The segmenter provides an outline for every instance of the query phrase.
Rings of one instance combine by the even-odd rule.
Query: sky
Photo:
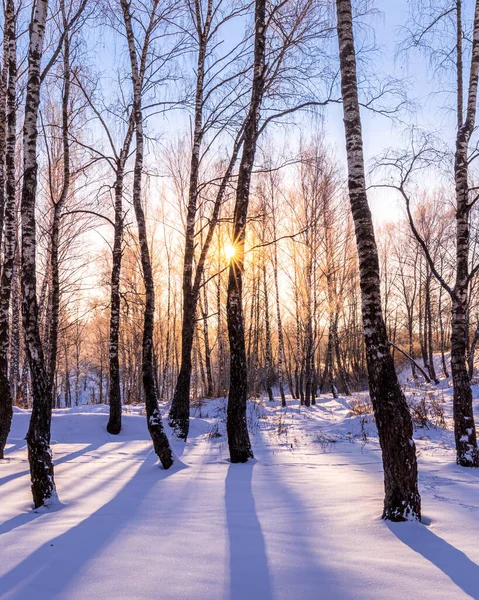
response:
[[[377,7],[381,11],[379,15],[369,19],[369,23],[374,26],[375,38],[379,49],[373,61],[378,73],[393,75],[397,77],[404,75],[412,77],[415,82],[423,80],[418,76],[422,72],[420,60],[407,67],[400,65],[395,59],[396,49],[400,34],[399,29],[407,20],[407,0],[384,0],[377,3]],[[406,141],[402,125],[395,125],[388,119],[376,115],[367,110],[363,109],[362,114],[363,137],[366,166],[367,170],[376,156],[380,156],[388,146],[402,146]],[[385,189],[369,191],[370,206],[376,222],[380,223],[397,220],[401,214],[401,205],[394,192]],[[330,107],[325,118],[325,126],[326,137],[335,150],[339,159],[346,165],[346,159],[343,124],[342,119],[342,106],[336,105]],[[416,84],[413,91],[417,93]]]
[[[412,52],[408,61],[397,57],[404,33],[401,29],[407,24],[410,0],[379,0],[375,3],[380,13],[367,21],[374,29],[378,52],[374,58],[374,67],[377,73],[392,75],[397,78],[404,78],[410,100],[416,105],[414,111],[405,118],[408,122],[428,131],[438,133],[451,141],[454,135],[455,114],[448,107],[451,97],[435,93],[439,87],[433,71],[426,58],[417,51]],[[362,114],[364,149],[367,170],[371,167],[375,157],[381,156],[388,147],[408,148],[408,132],[404,124],[394,124],[390,120],[373,114],[364,108]],[[375,222],[379,224],[389,221],[396,221],[404,212],[404,206],[394,191],[383,189],[369,191],[369,199]],[[345,164],[345,148],[341,106],[336,105],[328,108],[325,118],[325,128],[326,136],[341,161]],[[467,17],[471,11],[465,11]]]
[[[407,81],[411,99],[417,102],[418,109],[414,114],[407,116],[409,120],[427,129],[445,133],[449,141],[453,141],[454,114],[446,109],[444,96],[432,93],[438,86],[424,58],[416,52],[407,63],[396,59],[397,50],[401,37],[401,28],[407,23],[409,0],[375,0],[380,14],[368,18],[368,23],[373,29],[378,48],[371,66],[374,73],[404,77]],[[389,147],[407,148],[408,140],[404,125],[396,125],[389,120],[363,109],[362,114],[366,168]],[[100,26],[90,29],[88,44],[94,54],[97,68],[108,81],[105,88],[116,92],[114,74],[118,63],[127,61],[126,47],[123,39]],[[341,105],[333,104],[324,109],[323,125],[326,141],[339,161],[343,164],[343,173],[346,180],[346,164],[344,134]],[[398,220],[404,213],[404,205],[392,190],[376,189],[369,192],[369,199],[376,225]],[[162,135],[164,140],[175,135],[183,135],[188,132],[188,118],[184,110],[157,117],[150,123],[149,131],[155,135]],[[155,215],[155,209],[159,204],[165,179],[160,177],[150,181],[149,205],[151,217]],[[89,233],[89,246],[92,250],[104,245],[104,237],[111,239],[111,230],[106,226]],[[158,146],[149,146],[151,160],[165,173],[163,157],[158,151]],[[274,136],[281,136],[282,129],[276,128],[267,135],[264,143],[269,143]],[[98,263],[91,264],[91,276],[94,281],[98,274]],[[314,128],[306,126],[301,129],[305,137],[315,133]],[[176,213],[165,218],[167,222],[177,222]],[[288,144],[290,139],[280,139],[280,148]],[[229,34],[226,43],[232,44],[233,36]],[[171,205],[177,206],[177,202],[172,200]],[[472,14],[469,8],[466,14]],[[466,5],[473,0],[466,0]]]
[[[401,38],[404,34],[400,29],[407,23],[410,0],[376,0],[378,14],[367,18],[367,23],[373,29],[378,50],[375,54],[370,66],[379,77],[386,74],[399,78],[404,78],[410,99],[416,103],[417,109],[405,119],[429,131],[438,130],[448,136],[453,133],[454,123],[454,114],[444,108],[445,95],[432,94],[437,87],[432,71],[426,63],[426,59],[416,51],[407,62],[396,58]],[[406,148],[408,143],[408,134],[404,124],[394,124],[388,119],[373,114],[367,110],[362,110],[365,159],[368,170],[375,158],[379,156],[389,147]],[[323,126],[326,139],[334,154],[343,165],[346,174],[346,164],[344,134],[341,105],[333,105],[325,108]],[[107,77],[114,75],[115,63],[125,58],[124,41],[96,30],[92,35],[97,43],[99,67]],[[369,191],[370,202],[375,220],[378,224],[397,220],[403,213],[403,205],[393,191],[385,189]],[[188,131],[188,121],[184,111],[177,111],[163,116],[157,116],[150,124],[155,135],[162,134],[166,140],[171,134],[182,135]],[[244,23],[238,20],[230,26],[237,28],[244,28]],[[226,44],[231,43],[234,36],[230,30]],[[271,136],[281,135],[280,130],[272,131]],[[315,132],[306,130],[305,134]]]

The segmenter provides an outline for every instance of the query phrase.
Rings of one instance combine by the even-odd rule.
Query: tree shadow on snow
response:
[[[79,450],[67,453],[59,458],[55,458],[55,444],[52,445],[52,450],[54,466],[55,467],[61,464],[72,461],[90,452],[97,450],[107,442],[103,440],[96,443],[89,443]],[[27,470],[15,472],[0,479],[0,486],[16,479],[30,474],[29,468]],[[0,525],[0,534],[5,532],[4,525]]]
[[[270,578],[264,536],[257,516],[252,488],[252,477],[255,461],[250,461],[244,464],[230,464],[225,483],[225,499],[230,555],[230,600],[271,600],[272,596]]]
[[[169,470],[165,471],[157,467],[155,454],[151,451],[140,467],[112,499],[75,526],[55,538],[50,539],[33,552],[20,563],[0,578],[0,598],[10,595],[17,600],[29,600],[40,593],[42,598],[55,598],[66,591],[80,575],[82,569],[88,562],[93,561],[100,550],[113,542],[122,530],[134,522],[143,500],[158,483],[182,469],[181,460]]]
[[[26,441],[24,438],[20,439],[15,439],[11,440],[9,436],[9,438],[6,444],[10,444],[5,448],[5,459],[7,459],[10,457],[8,455],[24,447],[26,447]]]
[[[47,508],[42,507],[39,509],[34,510],[32,506],[32,511],[25,512],[17,515],[0,524],[0,536],[5,534],[34,520],[43,515],[58,511],[64,507],[58,499],[53,504]]]
[[[387,526],[399,540],[433,564],[439,569],[467,594],[477,600],[479,599],[479,566],[464,553],[442,539],[425,526],[418,523],[388,523]]]

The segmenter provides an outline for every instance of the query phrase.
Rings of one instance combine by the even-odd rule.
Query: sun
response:
[[[237,249],[235,245],[230,242],[229,241],[226,245],[225,243],[224,252],[225,256],[228,261],[230,261],[234,258],[237,253]]]

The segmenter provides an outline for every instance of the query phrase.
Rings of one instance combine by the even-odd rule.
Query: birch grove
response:
[[[479,75],[479,2],[412,4],[400,35],[400,54],[425,58],[437,66],[430,79],[434,87],[454,85],[453,105],[446,112],[451,126],[440,132],[416,125],[422,115],[414,100],[420,91],[392,77],[373,48],[376,23],[366,4],[343,0],[254,0],[187,0],[177,3],[160,0],[38,0],[34,3],[5,0],[3,11],[0,105],[0,460],[4,458],[16,409],[31,411],[27,440],[34,506],[39,507],[55,501],[54,456],[50,447],[52,411],[105,403],[107,438],[122,443],[124,413],[139,404],[156,454],[164,470],[173,466],[175,437],[187,443],[191,419],[211,400],[222,398],[221,416],[231,463],[246,463],[254,457],[253,414],[261,408],[295,406],[311,415],[334,399],[375,419],[384,470],[384,520],[421,520],[414,428],[430,426],[453,428],[458,466],[479,466],[473,392],[478,379],[479,307],[479,233],[476,112]],[[452,419],[430,400],[452,385]],[[402,389],[406,383],[425,396],[421,405]]]

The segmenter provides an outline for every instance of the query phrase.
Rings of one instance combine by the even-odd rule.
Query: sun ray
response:
[[[237,249],[235,245],[230,242],[229,242],[225,244],[224,248],[224,252],[225,256],[229,263],[235,257],[237,253]]]

